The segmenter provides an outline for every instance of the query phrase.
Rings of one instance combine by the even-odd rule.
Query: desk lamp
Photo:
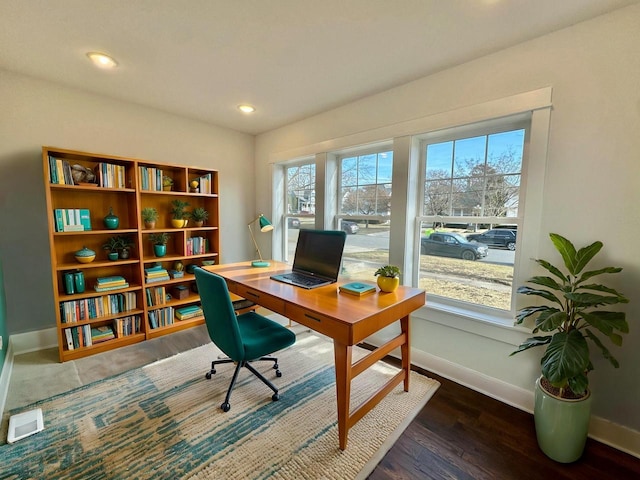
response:
[[[267,267],[271,264],[269,262],[262,259],[261,253],[258,246],[251,227],[252,224],[259,220],[260,230],[262,232],[268,232],[273,230],[274,228],[270,221],[265,217],[261,213],[258,217],[251,221],[248,225],[249,230],[256,249],[258,253],[259,259],[252,262],[252,267]]]

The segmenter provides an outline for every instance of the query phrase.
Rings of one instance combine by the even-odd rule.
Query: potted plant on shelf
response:
[[[374,275],[378,277],[377,280],[377,284],[381,291],[390,293],[396,290],[399,285],[401,270],[396,266],[391,265],[387,265],[377,269]]]
[[[188,219],[189,213],[185,210],[190,204],[187,202],[182,200],[176,199],[171,202],[171,208],[170,212],[172,216],[172,226],[176,228],[181,228],[186,227]]]
[[[102,245],[103,249],[108,251],[108,259],[115,262],[118,258],[118,251],[123,247],[122,241],[120,236],[113,236],[108,239],[107,242]]]
[[[526,318],[532,317],[535,321],[532,333],[545,332],[549,335],[531,337],[524,342],[511,355],[539,346],[546,346],[541,362],[541,375],[536,382],[534,416],[537,437],[539,445],[545,454],[556,461],[567,463],[575,461],[582,455],[588,432],[591,399],[587,375],[594,367],[590,359],[588,339],[616,369],[619,365],[596,332],[610,339],[613,344],[619,346],[623,343],[621,333],[629,333],[625,313],[605,310],[600,307],[628,303],[628,299],[614,289],[601,284],[585,283],[597,275],[618,273],[623,269],[618,267],[606,267],[584,272],[587,265],[604,245],[599,240],[577,251],[571,242],[560,235],[551,233],[550,238],[563,260],[566,272],[542,259],[534,260],[553,276],[535,276],[527,281],[538,287],[520,286],[517,293],[541,297],[552,304],[535,305],[522,308],[517,312],[516,325],[522,324]]]
[[[198,207],[191,211],[189,215],[193,221],[195,227],[201,227],[208,218],[208,212],[202,207]]]
[[[172,189],[173,183],[174,183],[172,178],[166,175],[163,175],[162,180],[163,190],[166,191],[171,191]]]
[[[130,235],[122,235],[118,237],[120,241],[119,256],[120,259],[128,259],[130,256],[130,250],[135,245]]]
[[[151,241],[154,249],[154,253],[156,257],[165,257],[167,248],[166,246],[170,234],[166,232],[161,232],[159,233],[154,233],[149,236],[149,241]]]
[[[142,209],[141,214],[142,219],[146,228],[151,229],[155,228],[156,223],[159,217],[158,211],[152,207],[147,207]]]

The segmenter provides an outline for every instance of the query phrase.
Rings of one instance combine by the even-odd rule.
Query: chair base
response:
[[[229,387],[224,401],[221,406],[221,409],[225,412],[229,411],[231,406],[229,402],[231,394],[236,382],[239,372],[243,366],[245,367],[258,378],[275,393],[271,396],[273,402],[279,400],[279,394],[277,388],[250,364],[254,361],[270,361],[274,363],[273,367],[276,371],[276,376],[281,378],[282,374],[279,368],[277,357],[265,356],[252,361],[246,361],[236,362],[230,358],[227,358],[211,361],[211,370],[205,374],[206,379],[211,379],[212,375],[216,373],[215,366],[220,364],[235,363],[237,364]]]

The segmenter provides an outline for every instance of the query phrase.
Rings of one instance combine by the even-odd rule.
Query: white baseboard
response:
[[[12,346],[10,342],[9,343],[5,359],[0,376],[0,420],[4,412],[4,409],[6,402],[13,365],[13,350]]]
[[[14,360],[14,356],[21,354],[48,348],[52,348],[57,346],[57,335],[56,328],[51,328],[19,334],[14,334],[9,337],[7,352],[0,377],[0,415],[4,412]]]
[[[48,348],[58,347],[56,327],[51,328],[35,331],[11,335],[9,341],[13,347],[14,355],[18,355]]]

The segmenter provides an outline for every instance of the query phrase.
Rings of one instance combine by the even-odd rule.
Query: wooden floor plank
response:
[[[571,464],[561,464],[550,459],[538,448],[532,415],[433,374],[422,371],[426,375],[441,382],[441,387],[404,432],[368,478],[372,480],[411,480],[438,479],[537,480],[541,479],[566,480],[640,479],[640,459],[588,438],[584,454],[580,460]]]

